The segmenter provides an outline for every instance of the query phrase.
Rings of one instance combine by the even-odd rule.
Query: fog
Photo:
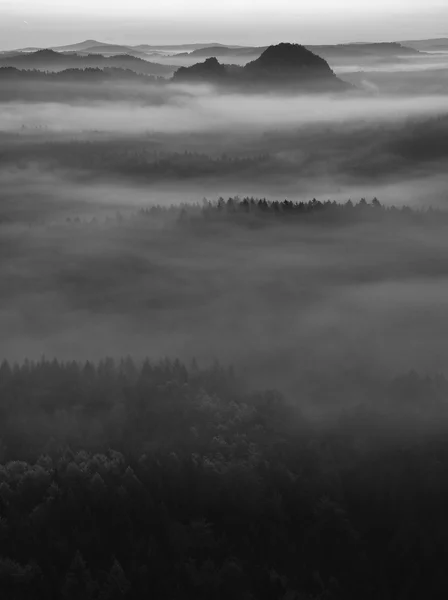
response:
[[[438,96],[411,98],[363,98],[358,96],[350,98],[311,97],[270,97],[229,94],[224,97],[213,91],[193,98],[186,96],[175,96],[162,106],[144,106],[126,103],[95,103],[71,105],[68,111],[65,104],[48,103],[30,104],[17,103],[0,105],[0,130],[9,132],[19,130],[23,126],[40,126],[52,131],[74,132],[92,130],[121,133],[135,133],[144,131],[174,133],[206,131],[228,131],[230,127],[240,132],[242,128],[248,131],[295,127],[315,123],[329,124],[340,121],[352,121],[401,120],[409,117],[441,115],[446,109],[446,98]]]
[[[385,64],[367,65],[361,70],[365,72],[390,72],[398,74],[403,73],[419,71],[427,71],[444,69],[448,67],[448,54],[446,53],[441,55],[439,61],[434,58],[431,59],[406,61],[397,62],[389,61]],[[337,74],[341,75],[345,73],[358,72],[360,71],[360,65],[358,64],[337,66],[333,69]]]
[[[124,222],[104,222],[107,213],[95,212],[99,222],[92,224],[79,198],[77,207],[62,196],[66,215],[84,214],[85,223],[62,223],[58,199],[44,206],[46,224],[20,225],[21,219],[1,226],[2,254],[1,278],[4,283],[0,308],[0,353],[14,359],[39,358],[42,354],[67,359],[98,359],[104,355],[145,357],[174,356],[206,362],[213,358],[238,365],[251,384],[265,384],[292,393],[307,375],[325,370],[328,382],[347,371],[358,370],[364,377],[402,372],[415,367],[430,373],[445,370],[447,304],[443,300],[448,289],[447,243],[444,228],[403,225],[363,224],[331,227],[317,225],[271,225],[261,231],[231,225],[215,230],[191,230],[167,224],[161,230],[146,218],[132,218],[130,210]],[[97,203],[94,193],[89,202]]]
[[[181,227],[169,220],[153,223],[138,216],[138,210],[153,205],[189,204],[236,195],[307,201],[313,198],[342,202],[377,197],[385,205],[447,208],[447,94],[421,92],[419,77],[408,94],[383,93],[372,72],[362,71],[361,89],[343,95],[247,94],[207,86],[142,83],[40,83],[38,88],[8,84],[16,99],[0,103],[0,236],[2,251],[1,277],[5,284],[0,300],[0,355],[19,360],[26,357],[93,358],[112,355],[196,357],[204,362],[213,358],[236,364],[249,380],[293,392],[308,373],[325,369],[330,379],[347,369],[391,374],[415,367],[430,372],[444,369],[446,307],[443,301],[448,285],[447,241],[442,227],[355,223],[336,226],[270,226],[261,230],[232,224],[209,232]],[[408,69],[388,66],[404,84]],[[65,100],[51,99],[55,89]],[[427,62],[422,78],[432,71]],[[126,219],[116,221],[117,210]]]

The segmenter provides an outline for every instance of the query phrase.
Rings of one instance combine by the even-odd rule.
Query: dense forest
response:
[[[443,473],[448,464],[446,430],[440,421],[448,406],[448,382],[441,376],[432,380],[413,373],[390,382],[390,403],[377,407],[358,406],[328,420],[315,421],[302,415],[295,401],[288,401],[275,391],[255,392],[246,389],[233,370],[215,364],[205,368],[169,360],[136,364],[129,357],[118,362],[108,359],[96,364],[44,360],[11,365],[4,361],[0,368],[0,436],[2,441],[0,475],[0,588],[7,599],[223,598],[272,599],[422,598],[446,591],[447,527],[446,506],[448,491]],[[432,414],[436,429],[422,428],[416,410],[420,404],[421,413]]]

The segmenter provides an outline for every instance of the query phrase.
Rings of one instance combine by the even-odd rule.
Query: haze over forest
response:
[[[282,600],[417,600],[446,596],[447,523],[448,329],[448,31],[440,30],[446,3],[392,0],[363,8],[354,2],[278,3],[228,2],[216,8],[202,2],[143,3],[0,0],[0,551],[0,592],[5,598],[114,600],[120,598]]]

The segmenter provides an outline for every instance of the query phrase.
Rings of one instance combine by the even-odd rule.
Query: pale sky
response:
[[[213,42],[262,45],[284,41],[308,44],[318,43],[339,43],[351,41],[381,41],[435,37],[448,37],[448,0],[226,0],[219,2],[212,0],[0,0],[0,49],[9,49],[30,46],[50,46],[68,44],[88,39],[127,44],[147,43],[151,44],[201,42]]]

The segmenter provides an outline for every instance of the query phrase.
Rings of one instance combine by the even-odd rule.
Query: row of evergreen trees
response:
[[[369,203],[364,197],[357,202],[353,202],[350,198],[346,202],[326,201],[321,201],[314,198],[309,201],[293,201],[285,199],[284,201],[269,200],[265,198],[247,197],[241,198],[237,196],[225,200],[222,196],[216,201],[209,201],[205,197],[201,203],[164,206],[157,205],[139,210],[139,215],[152,217],[175,216],[182,222],[196,223],[200,221],[228,221],[240,223],[263,223],[273,222],[278,223],[281,216],[281,223],[337,223],[368,222],[429,224],[427,225],[444,224],[448,223],[448,215],[445,211],[430,207],[426,209],[404,206],[400,207],[383,205],[375,196]],[[274,222],[271,217],[278,217]]]
[[[204,198],[201,203],[185,203],[165,205],[155,204],[149,207],[139,209],[137,213],[125,215],[120,211],[101,219],[93,218],[67,217],[66,222],[72,224],[92,224],[97,225],[101,222],[112,224],[143,222],[141,218],[148,218],[147,223],[160,221],[170,225],[176,223],[182,226],[216,222],[253,226],[266,225],[270,223],[297,224],[316,224],[341,225],[355,223],[377,223],[399,225],[445,226],[448,222],[448,212],[431,206],[427,208],[413,208],[405,205],[400,207],[383,205],[375,196],[369,203],[364,197],[356,202],[349,199],[345,202],[321,201],[314,198],[309,201],[273,201],[263,198],[234,196],[226,200],[221,196],[216,202]]]

